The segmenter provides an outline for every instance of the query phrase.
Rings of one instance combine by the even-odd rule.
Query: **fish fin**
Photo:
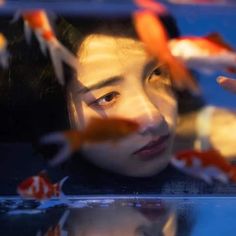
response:
[[[32,32],[29,26],[27,21],[24,21],[24,33],[26,41],[28,44],[30,43],[32,35]]]
[[[4,50],[4,51],[0,53],[0,65],[1,65],[3,69],[7,69],[9,66],[9,59],[10,55],[7,50]]]
[[[47,53],[47,45],[42,37],[40,32],[35,32],[35,35],[39,43],[41,51],[42,52],[45,57]]]
[[[41,170],[38,175],[39,176],[43,178],[50,183],[52,182],[49,176],[48,175],[47,171],[45,170]]]
[[[198,177],[204,181],[208,184],[211,185],[213,182],[212,178],[210,178],[212,177],[208,175],[202,172],[203,173],[199,173],[199,175],[195,177]]]
[[[34,236],[43,236],[42,232],[41,231],[37,231],[36,235]]]
[[[55,194],[55,196],[58,196],[63,203],[68,204],[69,204],[69,201],[66,196],[63,192],[62,189],[63,185],[65,182],[69,177],[70,176],[66,176],[61,180],[60,181],[60,182],[53,185]]]
[[[70,66],[76,71],[77,71],[78,62],[76,56],[63,45],[59,42],[58,43],[58,47],[61,49],[59,50],[60,56],[65,63]]]
[[[62,147],[58,153],[49,161],[49,165],[51,166],[55,166],[66,161],[71,154],[72,154],[73,150],[71,150],[69,141],[68,141],[66,136],[62,133],[58,132],[59,133],[52,133],[41,138],[40,143],[43,144],[49,145],[50,144],[62,144]]]
[[[77,70],[77,60],[75,56],[64,46],[56,39],[48,43],[48,47],[49,49],[50,55],[58,81],[61,85],[64,85],[65,84],[63,68],[63,63],[61,62],[64,62],[70,66],[74,69]]]
[[[54,71],[58,80],[59,84],[60,83],[63,87],[65,83],[64,76],[63,65],[62,61],[60,57],[59,49],[56,47],[51,43],[47,45],[49,45],[49,52],[52,62],[54,69]]]
[[[219,173],[218,175],[214,176],[214,178],[222,183],[226,184],[230,181],[229,180],[228,176],[223,173]]]
[[[220,34],[216,32],[212,32],[214,33],[211,33],[204,37],[208,40],[222,46],[223,47],[231,51],[235,51],[234,50],[230,45],[226,43]]]
[[[71,212],[67,209],[63,214],[59,221],[59,225],[62,227],[65,223],[70,213]]]
[[[173,82],[173,83],[178,89],[182,90],[187,89],[193,93],[194,94],[200,94],[200,89],[192,74],[190,72],[184,65],[180,60],[172,55],[167,61],[167,65],[170,72],[171,78]]]
[[[14,17],[10,20],[10,24],[12,24],[16,22],[21,18],[22,12],[21,10],[17,10],[13,16]]]

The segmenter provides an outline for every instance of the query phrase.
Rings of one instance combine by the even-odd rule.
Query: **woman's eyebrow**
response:
[[[78,93],[84,93],[91,92],[93,90],[99,89],[104,87],[116,84],[124,80],[124,78],[120,76],[113,76],[115,77],[111,77],[103,80],[97,83],[87,87],[85,86],[78,91]]]

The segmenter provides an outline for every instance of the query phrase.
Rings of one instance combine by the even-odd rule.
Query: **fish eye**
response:
[[[92,102],[92,103],[89,104],[89,106],[92,106],[96,108],[107,109],[111,107],[117,100],[120,95],[118,92],[114,91],[109,93],[108,93]]]

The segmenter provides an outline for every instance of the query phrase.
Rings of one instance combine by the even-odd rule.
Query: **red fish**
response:
[[[76,70],[77,68],[77,60],[75,56],[66,48],[60,43],[56,37],[50,24],[46,12],[43,10],[30,10],[28,11],[23,11],[22,15],[24,20],[25,26],[25,32],[27,41],[30,41],[31,30],[34,32],[40,44],[42,52],[46,54],[46,50],[48,47],[49,52],[54,68],[57,77],[60,84],[64,85],[63,62],[67,63],[70,66]]]
[[[7,68],[8,67],[8,63],[9,55],[7,49],[7,41],[5,37],[1,32],[0,35],[0,64],[3,68]]]
[[[166,66],[170,73],[171,78],[175,86],[180,89],[188,89],[195,93],[199,93],[198,87],[189,71],[187,70],[182,62],[174,56],[172,54],[169,48],[168,43],[169,39],[166,31],[161,21],[155,12],[157,12],[156,8],[159,7],[159,2],[155,9],[153,6],[151,10],[150,3],[151,2],[155,5],[156,3],[152,1],[146,1],[149,3],[147,6],[144,4],[140,4],[140,1],[134,1],[140,9],[134,12],[133,15],[134,23],[136,31],[140,39],[145,45],[149,53],[153,56],[160,62]],[[166,14],[166,11],[162,10],[163,14]],[[143,1],[141,2],[147,2]]]
[[[62,186],[66,180],[67,180],[68,176],[64,177],[60,182],[55,184],[51,183],[51,182],[45,174],[44,172],[43,172],[38,175],[29,177],[23,181],[18,185],[17,190],[18,193],[22,198],[31,199],[42,201],[43,200],[49,199],[52,197],[58,197],[62,194],[61,190]]]
[[[218,180],[223,183],[228,183],[229,180],[236,182],[236,167],[229,163],[225,159],[218,151],[212,149],[205,151],[189,150],[183,151],[176,153],[171,160],[171,164],[178,169],[185,173],[201,179],[210,184],[212,183],[213,179]]]
[[[63,149],[48,163],[51,165],[55,165],[63,162],[74,152],[80,149],[81,145],[84,143],[99,143],[108,141],[115,142],[127,137],[132,134],[136,132],[139,128],[139,124],[136,122],[128,119],[122,118],[106,118],[102,119],[93,117],[90,121],[84,130],[82,131],[73,130],[62,132],[53,133],[46,136],[41,139],[41,143],[44,144],[63,143],[64,145]]]
[[[204,72],[209,73],[218,70],[224,70],[228,72],[236,73],[236,53],[234,49],[223,40],[221,36],[217,33],[212,33],[207,36],[203,37],[198,37],[194,36],[190,37],[183,37],[170,40],[169,47],[173,55],[174,55],[184,62],[187,67],[193,69],[200,70]]]

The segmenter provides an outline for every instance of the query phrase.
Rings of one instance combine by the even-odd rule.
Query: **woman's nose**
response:
[[[143,94],[138,94],[134,97],[129,99],[129,101],[127,104],[127,110],[125,116],[131,119],[133,119],[137,121],[140,125],[140,132],[141,134],[152,133],[159,133],[161,129],[163,129],[166,124],[163,114],[161,114],[157,106],[154,105],[149,98],[149,97]]]

